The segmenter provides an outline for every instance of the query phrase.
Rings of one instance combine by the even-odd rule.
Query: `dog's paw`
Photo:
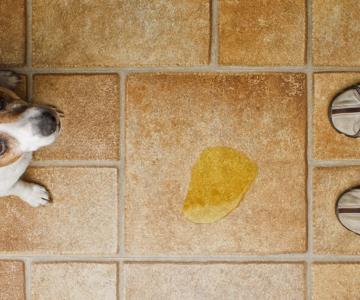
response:
[[[21,79],[20,75],[12,71],[0,71],[0,86],[2,86],[11,89],[15,89],[18,84],[21,80]]]
[[[28,189],[24,195],[22,195],[22,199],[26,202],[33,207],[37,207],[41,205],[45,205],[49,203],[49,194],[47,190],[42,186],[37,184],[29,184]]]

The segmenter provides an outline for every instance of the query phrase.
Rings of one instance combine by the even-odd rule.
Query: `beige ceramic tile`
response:
[[[313,300],[333,299],[344,300],[354,300],[359,299],[360,273],[360,265],[356,263],[332,264],[319,264],[321,263],[312,265]]]
[[[220,0],[219,26],[219,60],[221,64],[230,65],[304,65],[305,61],[306,27],[306,15],[305,0],[285,0],[279,1],[245,0],[240,1],[228,0]]]
[[[359,43],[360,45],[360,24],[359,19],[360,1],[356,0],[313,0],[312,16],[313,28],[312,36],[313,54],[313,62],[315,65],[342,66],[360,66]]]
[[[0,0],[0,5],[0,65],[23,65],[25,62],[25,23],[26,25],[25,16],[25,0]]]
[[[54,145],[47,147],[36,153],[36,159],[59,160],[115,160],[119,158],[119,79],[117,74],[102,74],[100,75],[37,75],[34,79],[34,102],[51,104],[56,106],[65,113],[65,117],[62,121],[62,131],[60,136]]]
[[[54,202],[44,207],[35,209],[16,198],[5,198],[0,201],[0,252],[22,252],[60,254],[113,254],[117,253],[118,237],[118,210],[117,187],[117,170],[112,168],[34,168],[29,171],[26,177],[45,185],[51,193]]]
[[[305,269],[303,264],[226,264],[222,263],[216,264],[202,264],[168,263],[156,264],[146,263],[142,264],[138,263],[125,264],[126,299],[132,300],[153,299],[166,299],[170,300],[195,299],[201,300],[222,299],[233,300],[244,299],[248,300],[253,299],[304,299],[305,295]]]
[[[342,90],[360,81],[360,73],[316,73],[314,77],[313,108],[313,155],[314,159],[319,160],[348,159],[356,159],[360,158],[360,139],[356,139],[344,136],[336,131],[332,126],[328,117],[328,108],[334,96]]]
[[[58,300],[62,299],[67,300],[113,300],[117,299],[117,263],[37,263],[32,265],[32,277],[31,290],[32,300]]]
[[[51,1],[44,4],[43,0],[33,0],[33,62],[35,66],[131,66],[153,66],[198,65],[207,64],[209,59],[210,15],[210,0],[164,0],[152,1],[136,0],[128,1],[108,0],[80,1],[76,0],[60,1]]]
[[[313,247],[316,254],[360,255],[360,240],[359,236],[343,227],[337,219],[335,211],[335,207],[337,199],[344,190],[360,184],[360,167],[343,167],[341,168],[318,168],[314,170],[313,181]]]
[[[253,74],[231,75],[201,74],[145,74],[131,75],[127,81],[126,152],[126,252],[133,255],[207,255],[239,253],[243,254],[297,252],[302,252],[306,250],[305,147],[306,103],[304,74]],[[182,206],[187,192],[192,166],[204,149],[213,146],[227,146],[243,152],[258,164],[259,175],[238,208],[225,218],[214,224],[195,224],[188,221],[181,214]]]
[[[25,300],[24,273],[24,263],[17,261],[0,261],[0,296],[1,300]]]

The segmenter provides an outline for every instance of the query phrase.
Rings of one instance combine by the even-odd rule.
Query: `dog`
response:
[[[60,118],[63,114],[55,108],[51,106],[31,104],[23,100],[13,91],[16,87],[20,80],[20,76],[11,71],[0,71],[0,197],[13,195],[18,197],[33,207],[37,207],[48,204],[50,199],[47,189],[40,185],[22,180],[21,177],[29,165],[32,159],[32,153],[42,147],[48,146],[54,142],[59,135],[61,127]]]

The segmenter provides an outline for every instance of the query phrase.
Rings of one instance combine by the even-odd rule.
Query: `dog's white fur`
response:
[[[49,200],[49,193],[43,186],[36,184],[26,182],[20,179],[32,160],[32,152],[42,147],[49,145],[55,141],[59,133],[59,127],[54,133],[49,136],[43,136],[34,133],[32,121],[40,114],[39,107],[34,105],[33,107],[28,107],[15,122],[9,123],[0,123],[0,132],[5,134],[17,141],[17,151],[21,154],[16,161],[6,166],[0,167],[0,196],[8,196],[12,195],[17,196],[30,205],[34,207],[47,204]],[[4,71],[0,71],[0,86],[13,89],[16,85],[19,77],[14,72]]]

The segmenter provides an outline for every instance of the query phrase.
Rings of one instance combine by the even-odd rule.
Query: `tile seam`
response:
[[[312,204],[313,167],[312,163],[313,159],[312,149],[313,145],[313,130],[312,126],[313,104],[312,96],[313,78],[312,49],[312,0],[306,0],[306,33],[307,31],[306,45],[307,78],[307,152],[307,243],[308,249],[307,256],[306,281],[306,298],[310,300],[312,297],[312,276],[311,269],[313,261],[313,239],[312,216]]]

